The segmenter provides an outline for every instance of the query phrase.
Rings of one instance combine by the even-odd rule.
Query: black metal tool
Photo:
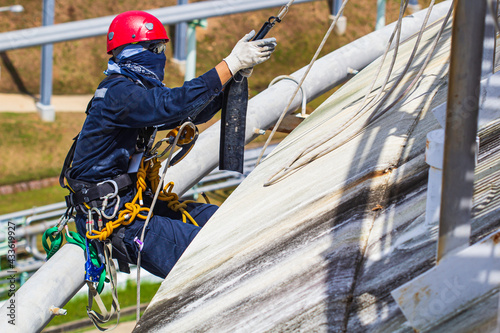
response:
[[[248,80],[239,73],[236,73],[233,78],[226,84],[221,119],[221,134],[219,156],[219,169],[224,170],[237,171],[243,173],[244,152],[246,123],[246,118],[248,103]],[[263,39],[276,23],[280,23],[282,19],[286,14],[290,6],[294,0],[291,0],[288,4],[282,7],[278,15],[270,17],[263,25],[253,40],[258,40]]]

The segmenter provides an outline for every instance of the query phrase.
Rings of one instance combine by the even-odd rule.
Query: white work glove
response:
[[[255,31],[253,30],[243,37],[234,47],[230,55],[223,59],[227,64],[233,76],[242,69],[252,68],[256,65],[268,60],[274,51],[277,44],[275,37],[254,41],[250,41],[255,35]]]
[[[245,68],[240,70],[239,73],[244,77],[248,78],[252,75],[253,71],[253,67],[249,68]]]

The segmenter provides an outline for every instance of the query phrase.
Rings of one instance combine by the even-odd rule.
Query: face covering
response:
[[[110,57],[108,64],[108,68],[105,72],[106,75],[110,75],[114,73],[118,73],[130,77],[135,80],[145,80],[156,86],[163,86],[164,72],[166,60],[166,56],[163,52],[158,54],[145,49],[138,44],[127,45],[117,57],[117,63]]]

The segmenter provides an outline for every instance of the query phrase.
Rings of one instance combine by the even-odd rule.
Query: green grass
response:
[[[64,201],[64,196],[67,195],[67,190],[63,189],[59,186],[54,186],[37,190],[28,191],[15,193],[10,195],[0,195],[0,215],[6,214],[36,207],[38,207]]]
[[[37,113],[0,113],[0,149],[2,158],[0,158],[0,185],[12,184],[24,181],[53,177],[58,175],[67,152],[71,145],[73,137],[79,132],[85,118],[84,112],[80,113],[58,113],[55,123],[41,122]]]

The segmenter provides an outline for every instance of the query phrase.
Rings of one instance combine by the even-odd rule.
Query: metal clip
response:
[[[92,211],[90,210],[88,210],[88,214],[86,224],[86,231],[89,233],[91,233],[93,229],[94,222],[93,220]]]
[[[65,214],[61,216],[56,226],[57,226],[57,234],[59,234],[65,227],[66,226],[69,219],[66,215],[67,214]]]
[[[109,220],[111,220],[115,218],[119,208],[120,202],[120,198],[118,195],[119,187],[118,189],[118,184],[113,180],[106,180],[102,182],[97,184],[98,186],[108,182],[112,184],[114,188],[114,192],[106,195],[99,199],[103,200],[101,211],[102,216]],[[113,214],[109,216],[105,213],[109,200],[114,198],[116,197],[117,199],[113,213]]]
[[[66,232],[66,237],[69,238],[74,239],[71,235],[69,231],[69,229],[67,225],[66,224],[64,228]]]
[[[168,138],[163,138],[155,144],[155,145],[150,151],[147,155],[144,161],[148,161],[154,158],[160,158],[164,156],[172,147],[172,143],[170,139]],[[160,153],[158,153],[158,149],[162,146],[163,142],[169,143],[168,144],[168,146]]]
[[[134,241],[137,245],[139,249],[140,253],[142,250],[144,245],[144,241],[143,243],[137,236],[136,238],[135,236]]]
[[[94,207],[92,207],[88,212],[88,217],[86,225],[87,232],[88,232],[91,234],[94,227],[93,212],[95,212],[98,216],[98,226],[99,230],[101,230],[103,226],[103,224],[101,212],[98,208]]]
[[[97,186],[98,186],[102,185],[106,183],[110,183],[112,184],[114,188],[114,192],[108,194],[103,197],[101,197],[101,200],[107,197],[108,198],[114,198],[118,193],[118,191],[119,189],[117,184],[116,181],[112,180],[105,180],[105,181],[98,183]]]

